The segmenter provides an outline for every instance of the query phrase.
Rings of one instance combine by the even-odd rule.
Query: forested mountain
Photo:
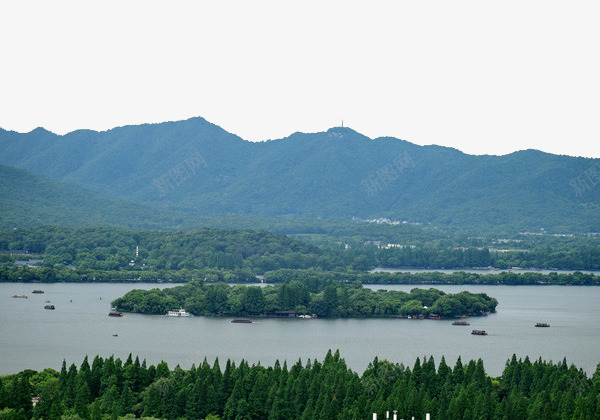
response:
[[[600,231],[600,160],[553,155],[533,150],[522,151],[503,156],[471,156],[454,149],[436,146],[420,146],[394,138],[370,139],[348,128],[337,127],[321,133],[296,133],[284,139],[253,143],[244,140],[198,117],[184,121],[121,127],[103,132],[80,130],[60,136],[40,128],[24,134],[0,130],[0,164],[24,168],[38,175],[90,188],[107,195],[151,206],[200,214],[250,214],[272,216],[291,215],[310,218],[369,218],[380,217],[444,225],[490,228]]]

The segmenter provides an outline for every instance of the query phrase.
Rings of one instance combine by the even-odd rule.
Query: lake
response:
[[[175,318],[158,315],[125,314],[122,318],[109,317],[110,302],[133,288],[153,289],[157,284],[42,284],[0,283],[0,375],[15,373],[25,369],[39,370],[49,367],[59,370],[64,359],[79,366],[85,355],[107,357],[111,355],[124,359],[131,353],[153,365],[164,359],[171,369],[178,364],[185,369],[198,364],[206,357],[211,364],[217,356],[223,368],[227,359],[272,365],[277,359],[294,363],[299,359],[323,360],[328,349],[338,349],[350,368],[361,374],[375,357],[412,366],[418,357],[433,355],[437,364],[443,354],[452,367],[460,354],[463,362],[481,357],[489,375],[500,375],[507,360],[514,352],[518,357],[559,361],[564,358],[592,375],[600,358],[600,287],[441,285],[435,287],[449,293],[465,290],[478,293],[485,292],[499,300],[497,313],[486,317],[468,319],[471,325],[466,327],[452,326],[450,320],[360,319],[260,319],[251,324],[233,324],[230,318],[195,317]],[[415,285],[369,285],[373,289],[410,291]],[[488,331],[488,336],[472,336],[471,329],[482,329]],[[548,322],[551,328],[534,328],[536,322]],[[54,311],[44,309],[46,299],[56,306]],[[28,299],[11,298],[16,294],[28,294]],[[31,294],[33,289],[43,289],[45,294]]]

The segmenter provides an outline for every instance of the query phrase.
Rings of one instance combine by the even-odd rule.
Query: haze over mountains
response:
[[[600,159],[593,159],[553,155],[533,150],[522,151],[503,156],[472,156],[450,148],[435,146],[420,146],[394,138],[370,139],[348,128],[336,127],[320,133],[296,133],[284,139],[261,142],[246,141],[201,118],[183,121],[122,127],[103,132],[79,130],[60,137],[41,128],[25,134],[0,130],[0,164],[4,165],[0,187],[4,215],[35,202],[38,195],[69,202],[69,207],[79,207],[92,217],[93,207],[106,220],[111,218],[108,209],[120,213],[118,204],[124,200],[140,210],[138,216],[149,225],[160,224],[165,210],[196,214],[251,214],[267,216],[292,215],[307,218],[372,218],[385,217],[395,220],[467,227],[565,231],[577,230],[587,232],[600,230]],[[51,206],[42,211],[33,205],[33,210],[52,223]],[[8,167],[20,168],[30,172],[16,171]]]

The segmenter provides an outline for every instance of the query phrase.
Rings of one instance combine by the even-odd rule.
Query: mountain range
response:
[[[58,216],[51,214],[67,202],[70,209],[108,223],[114,218],[123,218],[123,211],[140,219],[117,224],[160,226],[165,219],[197,215],[230,214],[345,219],[389,218],[393,220],[487,229],[570,231],[600,231],[600,159],[554,155],[534,150],[525,150],[502,156],[472,156],[448,147],[418,145],[391,137],[371,139],[347,127],[335,127],[320,133],[295,133],[283,139],[260,142],[249,142],[201,118],[182,121],[121,127],[102,132],[80,130],[64,135],[57,135],[42,128],[24,134],[0,129],[0,165],[3,218],[9,215],[14,223],[28,206],[42,222],[52,223]],[[46,197],[45,210],[31,203],[40,204],[39,195]],[[58,204],[53,207],[48,204],[54,198]]]

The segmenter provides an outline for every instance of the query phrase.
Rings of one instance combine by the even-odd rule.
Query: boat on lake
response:
[[[537,323],[536,322],[535,327],[550,327],[550,324],[546,323]]]
[[[108,316],[117,317],[122,317],[123,315],[123,313],[114,311],[110,312],[109,312]]]
[[[487,335],[487,332],[484,330],[472,330],[472,335]]]
[[[46,305],[45,304],[44,309],[50,310],[54,310],[55,308],[55,306],[50,304],[51,305]]]
[[[234,319],[230,322],[235,323],[253,323],[253,321],[249,319],[245,318],[237,318],[239,319]]]
[[[12,298],[22,298],[27,299],[27,295],[13,295]]]
[[[455,321],[451,324],[453,325],[462,326],[469,326],[470,324],[469,322],[465,321]]]
[[[183,310],[185,309],[181,308],[177,311],[168,311],[166,314],[166,316],[177,317],[190,317],[193,315]]]
[[[35,294],[43,294],[44,292],[43,290],[35,289],[37,290],[33,290],[32,293]]]

